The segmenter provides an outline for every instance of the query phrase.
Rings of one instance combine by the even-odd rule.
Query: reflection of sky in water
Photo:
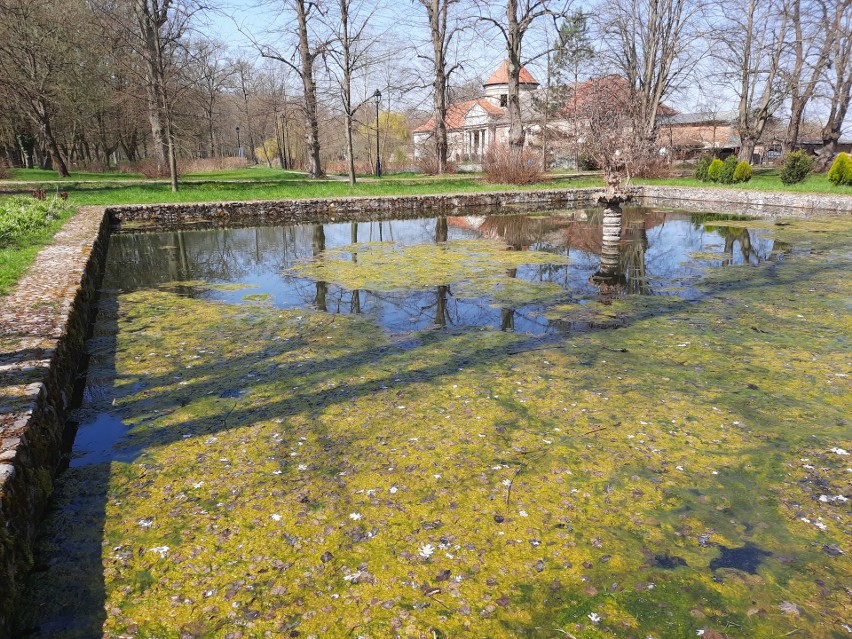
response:
[[[288,267],[311,257],[324,247],[312,224],[113,235],[110,244],[110,257],[105,287],[127,291],[176,281],[199,280],[215,283],[243,283],[257,288],[228,291],[192,288],[190,294],[231,303],[244,303],[244,295],[266,294],[275,306],[293,308],[316,306],[318,283],[285,273]],[[626,209],[617,269],[629,285],[623,289],[655,295],[676,295],[687,300],[701,297],[695,286],[707,266],[756,264],[772,258],[773,242],[759,231],[700,224],[684,215],[647,211],[648,215]],[[585,303],[602,295],[590,279],[601,270],[601,228],[599,212],[588,222],[561,218],[485,217],[449,218],[447,239],[501,239],[517,248],[541,250],[570,256],[569,266],[529,265],[517,269],[517,279],[557,283],[565,290],[564,300]],[[435,324],[439,298],[446,299],[446,321],[451,326],[492,326],[537,333],[551,330],[539,304],[512,309],[493,306],[489,298],[461,299],[454,296],[454,287],[440,288],[436,286],[427,290],[386,292],[350,291],[331,284],[325,287],[326,310],[335,313],[365,312],[393,332],[427,328]],[[436,242],[436,219],[423,219],[388,222],[323,224],[325,249],[349,246],[353,241],[353,226],[357,226],[357,242],[386,241],[400,246]]]

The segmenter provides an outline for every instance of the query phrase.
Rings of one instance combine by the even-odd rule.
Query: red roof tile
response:
[[[506,59],[483,85],[485,87],[492,85],[508,84],[508,62]],[[519,73],[519,82],[522,84],[531,84],[538,85],[538,82],[526,68],[522,66]]]
[[[612,107],[628,109],[630,100],[630,90],[626,79],[616,74],[589,80],[575,85],[573,93],[569,97],[561,112],[563,117],[583,116],[598,103],[605,103]],[[673,115],[677,112],[667,105],[661,103],[658,109],[658,115],[665,116]]]
[[[463,128],[466,115],[475,105],[479,105],[488,113],[495,116],[500,116],[505,113],[505,109],[496,106],[488,100],[484,98],[480,98],[463,102],[451,104],[447,107],[446,120],[447,131]],[[413,130],[413,133],[417,133],[432,132],[435,127],[435,118],[431,117],[427,122]]]

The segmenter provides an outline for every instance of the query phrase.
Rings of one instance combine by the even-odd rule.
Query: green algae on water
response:
[[[849,487],[850,295],[848,250],[852,221],[834,220],[772,226],[779,239],[813,247],[779,262],[708,270],[699,300],[630,297],[571,305],[560,299],[543,312],[554,321],[612,315],[619,325],[540,338],[482,328],[391,336],[367,317],[190,299],[166,290],[145,290],[119,296],[112,357],[98,357],[89,375],[111,379],[111,389],[89,409],[110,412],[129,426],[122,461],[72,469],[66,474],[36,554],[49,571],[33,573],[21,625],[57,628],[54,637],[279,637],[602,637],[676,639],[694,635],[834,638],[848,622]],[[342,251],[298,267],[299,273],[354,288],[429,285],[457,278],[493,288],[513,260],[530,259],[499,248],[465,246],[414,250],[419,266],[398,258],[388,245],[358,249],[358,267]],[[754,549],[755,560],[736,565],[737,549]]]

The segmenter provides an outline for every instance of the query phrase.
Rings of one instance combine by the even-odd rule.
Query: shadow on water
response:
[[[742,547],[734,548],[730,548],[723,546],[719,546],[720,551],[720,555],[711,561],[709,565],[710,569],[714,571],[721,569],[736,569],[751,574],[757,574],[757,570],[763,562],[765,558],[769,557],[773,554],[766,551],[751,543],[748,543]]]
[[[104,548],[103,532],[110,479],[110,461],[136,461],[148,447],[163,446],[193,436],[207,436],[251,422],[258,408],[239,406],[245,388],[273,379],[281,373],[264,362],[274,353],[295,352],[306,344],[297,339],[285,344],[254,344],[241,355],[229,359],[225,368],[219,361],[183,372],[182,386],[170,393],[165,403],[159,405],[161,416],[202,394],[215,390],[220,398],[235,400],[225,418],[197,433],[190,422],[135,438],[133,448],[118,446],[127,430],[118,415],[83,406],[78,414],[77,451],[58,484],[56,503],[65,505],[52,511],[38,540],[35,566],[18,624],[18,637],[82,638],[99,636],[106,616],[103,571],[112,549]],[[428,367],[402,371],[394,367],[393,358],[404,349],[417,348],[435,337],[427,334],[412,346],[410,339],[350,352],[307,365],[311,375],[368,366],[383,373],[382,377],[343,388],[311,388],[299,393],[300,405],[283,396],[263,405],[263,412],[283,416],[299,414],[309,405],[312,412],[378,392],[392,381],[402,387],[437,380],[473,363],[495,362],[546,347],[557,348],[571,340],[570,332],[547,336],[518,336],[508,352],[505,347],[484,346],[468,352],[448,354],[445,359],[430,358]],[[257,252],[255,262],[229,244],[223,231],[215,231],[211,240],[193,244],[176,234],[157,236],[152,245],[130,235],[110,247],[110,264],[122,271],[123,285],[136,289],[164,282],[208,278],[262,282],[266,269],[257,270],[260,263],[271,260],[277,270],[293,256],[304,257],[304,251],[288,241]],[[97,321],[101,331],[93,337],[87,387],[96,406],[103,406],[116,375],[115,358],[119,297],[105,295],[101,300]],[[721,555],[710,564],[710,569],[733,568],[753,573],[769,553],[749,544],[742,548],[720,548]],[[450,286],[438,286],[427,294],[434,300],[428,313],[431,325],[448,326]],[[301,301],[324,311],[331,307],[326,282],[314,282],[312,294],[299,293]],[[326,249],[328,230],[319,225],[310,232],[309,253],[319,254]],[[151,392],[174,385],[172,374],[162,377],[146,377],[143,382]],[[500,329],[512,330],[516,309],[497,308]],[[674,569],[687,563],[679,557],[656,555],[655,562],[662,569]],[[446,220],[438,221],[433,237],[439,244],[452,236]],[[341,459],[347,455],[346,443],[318,434]],[[303,231],[275,227],[263,230],[263,234],[278,234],[284,241]],[[661,311],[646,309],[627,317],[628,322],[638,322]],[[724,286],[746,291],[756,285],[744,278]],[[362,313],[363,298],[357,290],[348,309]],[[644,270],[643,258],[626,262]],[[114,393],[132,393],[139,388],[132,386]],[[348,228],[355,240],[358,236],[358,227]],[[190,287],[191,294],[211,295]],[[233,389],[233,379],[240,380],[241,388]],[[232,299],[227,292],[215,299]],[[643,236],[638,243],[648,244]]]

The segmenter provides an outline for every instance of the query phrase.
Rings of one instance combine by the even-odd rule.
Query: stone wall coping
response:
[[[74,384],[82,364],[84,348],[105,253],[106,239],[109,231],[103,207],[81,207],[39,254],[10,294],[0,299],[0,426],[0,585],[0,637],[9,637],[10,617],[20,579],[27,569],[37,525],[50,496],[53,477],[60,461],[66,412],[71,404]]]

